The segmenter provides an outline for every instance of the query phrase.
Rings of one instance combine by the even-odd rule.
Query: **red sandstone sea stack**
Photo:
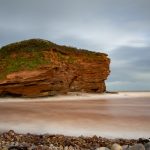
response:
[[[0,51],[0,96],[4,96],[8,95],[15,96],[34,97],[55,95],[60,94],[65,94],[68,92],[91,92],[102,93],[106,91],[105,81],[107,78],[110,72],[109,68],[110,60],[107,56],[107,54],[89,51],[65,46],[61,46],[45,40],[37,39],[33,39],[29,40],[23,41],[16,43],[10,44],[1,48]]]

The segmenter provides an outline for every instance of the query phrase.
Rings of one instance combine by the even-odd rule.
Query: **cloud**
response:
[[[120,85],[126,83],[124,88],[129,89],[146,87],[150,89],[146,82],[150,82],[148,75],[149,73],[150,55],[149,51],[150,45],[150,0],[127,0],[123,1],[119,0],[75,0],[77,1],[71,0],[27,0],[23,1],[19,0],[0,0],[0,16],[1,20],[0,27],[0,46],[13,42],[31,38],[43,38],[59,44],[66,45],[102,52],[107,52],[112,60],[111,67],[112,72],[108,82],[108,86],[111,89],[120,89],[123,87]],[[138,86],[132,86],[132,82],[138,82]]]
[[[83,40],[89,42],[98,49],[114,49],[119,46],[131,44],[133,40],[143,40],[144,36],[143,34],[143,30],[146,32],[149,28],[150,22],[147,21],[150,20],[149,12],[150,14],[149,8],[150,4],[149,0],[136,0],[136,3],[131,2],[131,0],[124,1],[116,0],[111,1],[109,0],[93,0],[95,1],[87,0],[77,1],[69,0],[48,0],[40,1],[42,0],[23,1],[15,0],[12,2],[8,1],[10,0],[0,1],[0,16],[1,20],[0,29],[3,30],[3,28],[9,30],[7,31],[20,30],[19,34],[21,34],[26,38],[29,33],[35,36],[42,36],[49,39],[49,40],[66,38],[75,37],[78,41]],[[82,45],[78,44],[77,47],[83,47]],[[142,45],[137,43],[133,45]],[[13,35],[17,36],[18,34]]]
[[[127,90],[139,90],[143,88],[144,89],[150,90],[150,85],[148,84],[150,81],[150,70],[149,66],[150,62],[150,47],[121,47],[113,51],[111,51],[110,56],[112,61],[111,65],[111,69],[112,71],[109,79],[107,83],[109,88],[109,89],[122,90],[126,89]]]

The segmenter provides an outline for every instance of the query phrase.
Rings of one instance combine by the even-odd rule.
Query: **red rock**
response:
[[[32,70],[27,68],[23,68],[17,71],[6,74],[5,78],[0,80],[0,95],[7,95],[18,96],[33,97],[46,96],[60,94],[65,94],[68,92],[94,92],[101,93],[106,91],[105,81],[110,73],[109,67],[110,61],[106,54],[87,51],[85,50],[79,50],[74,48],[71,52],[67,47],[55,45],[54,47],[49,47],[41,50],[43,56],[45,60],[50,60],[50,62],[45,64],[41,64],[37,67],[32,69]],[[29,51],[21,52],[17,52],[12,49],[10,53],[14,60],[15,61],[16,56],[26,58],[26,55],[30,61],[33,56],[33,53]],[[2,66],[0,66],[1,73],[5,72],[5,68]],[[0,52],[0,58],[6,59]],[[21,41],[20,45],[23,43]],[[31,55],[31,58],[28,57]]]

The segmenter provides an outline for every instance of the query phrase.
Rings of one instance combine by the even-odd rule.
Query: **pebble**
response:
[[[64,150],[68,150],[68,146],[65,146]]]
[[[132,146],[127,145],[123,145],[122,148],[124,150],[130,150],[128,149]]]
[[[9,148],[5,147],[0,150],[9,150],[7,149]]]
[[[101,148],[96,148],[96,150],[111,150],[109,148],[105,147],[99,147]]]
[[[71,146],[69,146],[68,150],[73,150],[75,149]]]
[[[122,150],[122,147],[118,144],[116,143],[112,145],[111,150]]]
[[[59,147],[59,150],[64,150],[63,146],[61,144]]]
[[[32,150],[36,148],[36,146],[34,145],[32,145],[27,149]]]

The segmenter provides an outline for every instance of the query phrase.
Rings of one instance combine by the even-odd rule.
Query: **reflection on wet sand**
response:
[[[46,133],[56,134],[75,135],[77,136],[82,135],[96,135],[108,137],[123,137],[121,138],[149,137],[150,133],[150,97],[142,97],[138,98],[119,98],[115,99],[109,98],[105,99],[105,98],[97,100],[86,100],[74,101],[76,100],[68,101],[53,101],[49,102],[45,101],[31,102],[6,102],[0,103],[0,130],[2,131],[6,130],[13,129],[18,132]]]

